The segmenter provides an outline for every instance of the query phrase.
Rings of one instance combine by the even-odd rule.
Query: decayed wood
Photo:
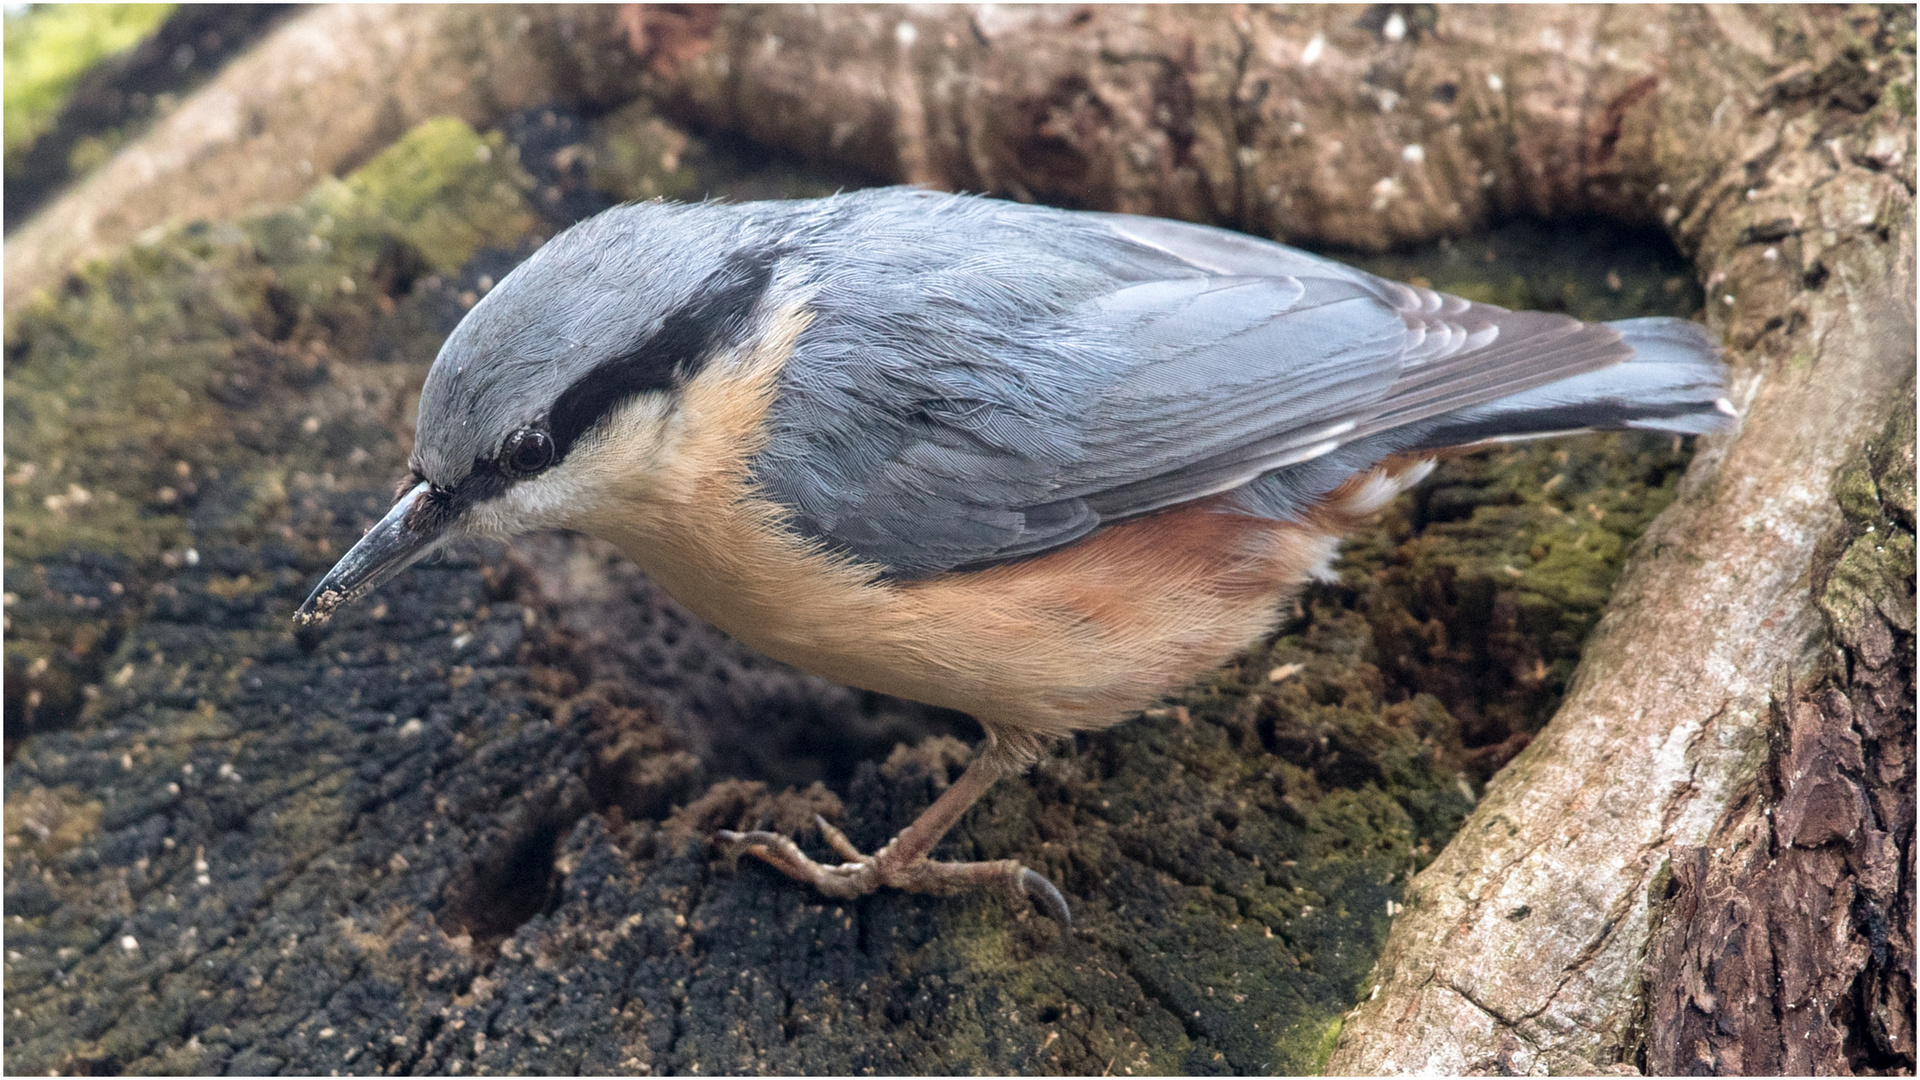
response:
[[[1861,877],[1823,886],[1871,901],[1812,910],[1789,875],[1734,919],[1710,900],[1754,874],[1753,814],[1810,798],[1791,781],[1807,755],[1843,751],[1861,712],[1829,665],[1833,632],[1816,594],[1821,545],[1847,528],[1835,495],[1842,464],[1880,430],[1913,368],[1912,14],[1829,8],[1228,9],[1224,8],[823,8],[498,13],[502,33],[484,49],[444,22],[363,54],[314,78],[334,88],[378,85],[365,110],[331,114],[318,128],[345,132],[270,154],[232,103],[189,104],[166,123],[208,160],[238,161],[223,209],[300,188],[289,162],[334,170],[419,116],[454,110],[477,122],[549,91],[614,99],[636,81],[685,119],[893,179],[1217,222],[1287,239],[1376,249],[1474,227],[1506,213],[1601,213],[1667,227],[1709,286],[1708,322],[1729,340],[1744,421],[1736,436],[1707,441],[1679,501],[1642,542],[1559,716],[1502,776],[1441,858],[1415,881],[1375,977],[1377,989],[1346,1022],[1333,1071],[1912,1066],[1911,1029],[1881,1022],[1877,1055],[1849,1057],[1834,1029],[1856,1015],[1827,1007],[1821,1058],[1769,1057],[1781,1040],[1745,1018],[1856,995],[1870,1017],[1911,999],[1911,824],[1874,817],[1887,840],[1866,866],[1821,854],[1805,873]],[[8,244],[8,304],[78,252],[144,228],[156,202],[183,213],[187,159],[150,150],[117,161]],[[1824,938],[1833,953],[1866,959],[1822,966],[1820,986],[1747,985],[1742,1001],[1678,986],[1715,947],[1764,922],[1777,943]],[[1913,779],[1870,756],[1835,766],[1864,791]],[[298,80],[261,66],[262,101],[299,100]],[[421,13],[360,14],[367,43]],[[1829,843],[1789,829],[1768,841],[1799,852]],[[1711,1013],[1722,1044],[1682,1039]],[[500,45],[538,25],[541,49]],[[1891,858],[1905,885],[1881,882]]]

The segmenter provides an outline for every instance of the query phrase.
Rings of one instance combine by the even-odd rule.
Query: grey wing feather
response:
[[[1138,447],[1128,433],[1155,422],[1180,424],[1189,438],[1183,454],[1162,458],[1160,473],[1088,494],[1088,501],[1109,520],[1233,489],[1280,470],[1359,444],[1382,448],[1359,467],[1403,447],[1374,437],[1403,428],[1410,446],[1426,421],[1619,363],[1632,352],[1615,329],[1551,313],[1511,311],[1380,278],[1327,259],[1220,229],[1150,218],[1097,214],[1115,233],[1229,281],[1261,280],[1258,273],[1299,286],[1301,296],[1284,308],[1267,307],[1260,333],[1246,333],[1237,343],[1261,350],[1250,357],[1197,333],[1201,357],[1183,357],[1187,380],[1177,404],[1116,395],[1117,410],[1105,426],[1119,444],[1103,448],[1120,455]],[[1162,326],[1168,335],[1195,327],[1194,321],[1168,314]],[[1221,367],[1237,369],[1238,377],[1215,377]]]
[[[1118,318],[1112,304],[1101,303],[1098,318],[1118,336],[1131,339],[1143,362],[1100,394],[1085,419],[1084,458],[1062,472],[1062,493],[1084,497],[1106,518],[1124,517],[1232,489],[1268,471],[1315,457],[1334,448],[1353,426],[1352,415],[1377,406],[1390,389],[1405,332],[1398,320],[1367,296],[1338,281],[1236,277],[1211,280],[1237,283],[1208,296],[1226,303],[1239,302],[1238,324],[1194,317],[1183,307],[1168,304],[1144,317]],[[1287,283],[1283,295],[1257,286],[1268,279]]]
[[[1611,366],[1632,353],[1617,331],[1606,325],[1584,323],[1564,314],[1509,310],[1378,277],[1328,259],[1225,230],[1161,219],[1098,213],[1116,233],[1165,252],[1196,267],[1219,273],[1319,275],[1360,288],[1398,315],[1405,330],[1395,358],[1400,373],[1386,395],[1390,404],[1356,427],[1346,441],[1500,398],[1574,375]]]
[[[1497,403],[1625,360],[1634,352],[1619,330],[1554,314],[1510,311],[1379,278],[1314,255],[1218,229],[1122,215],[1072,213],[980,200],[882,192],[832,200],[861,218],[857,229],[895,241],[864,246],[874,264],[841,268],[822,287],[816,319],[790,361],[759,477],[770,493],[793,508],[799,530],[904,579],[1030,555],[1075,540],[1103,524],[1231,490],[1242,511],[1287,518],[1384,455],[1423,444],[1458,414],[1489,431],[1516,422]],[[910,214],[889,217],[901,200],[912,200]]]

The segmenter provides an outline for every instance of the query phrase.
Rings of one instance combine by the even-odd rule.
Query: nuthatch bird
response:
[[[579,224],[546,244],[478,303],[447,340],[424,382],[409,480],[396,504],[323,579],[295,617],[318,622],[455,538],[570,528],[611,541],[684,605],[757,650],[833,680],[973,714],[987,731],[982,753],[921,816],[872,856],[819,821],[841,864],[816,863],[784,835],[722,832],[717,839],[837,898],[888,887],[940,894],[992,884],[1030,895],[1064,922],[1067,907],[1051,884],[1016,861],[931,862],[929,850],[996,779],[1025,767],[1050,738],[1113,724],[1272,632],[1291,593],[1326,571],[1342,533],[1426,475],[1438,450],[1597,429],[1709,433],[1731,417],[1717,343],[1697,324],[1665,317],[1590,324],[1564,315],[1503,309],[1380,278],[1321,257],[1213,227],[894,188],[789,202],[624,205]]]

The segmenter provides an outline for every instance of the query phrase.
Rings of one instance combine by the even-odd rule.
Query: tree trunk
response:
[[[1913,1067],[1913,14],[1845,8],[322,8],[298,16],[8,243],[8,724],[58,698],[74,715],[22,743],[7,771],[10,1063],[22,1068],[710,1070],[1262,1071],[1911,1071]],[[424,119],[450,112],[481,128],[551,98],[607,109],[644,90],[667,116],[878,178],[1215,222],[1296,242],[1378,251],[1525,215],[1599,214],[1665,228],[1707,285],[1707,322],[1728,340],[1742,427],[1698,452],[1674,503],[1641,538],[1559,711],[1402,895],[1397,882],[1436,823],[1360,827],[1334,856],[1307,840],[1330,821],[1405,820],[1418,800],[1338,785],[1325,734],[1290,742],[1288,723],[1331,700],[1383,716],[1366,737],[1412,740],[1429,707],[1386,700],[1348,618],[1314,606],[1308,626],[1162,714],[1087,741],[986,802],[954,848],[1024,855],[1065,878],[1085,919],[1072,945],[992,904],[881,896],[846,909],[814,903],[770,875],[713,873],[698,838],[719,825],[799,826],[836,797],[711,781],[709,761],[756,753],[775,784],[811,779],[769,733],[855,728],[871,749],[954,721],[842,692],[741,655],[588,545],[542,542],[513,575],[426,566],[324,638],[291,636],[281,619],[404,454],[409,399],[436,336],[489,281],[482,245],[511,246],[527,176],[487,162],[466,216],[497,226],[434,275],[416,221],[359,220],[335,192],[241,230],[190,230],[62,278],[175,215],[221,219],[298,199],[321,173],[345,172]],[[933,740],[841,786],[871,840],[912,816],[957,764],[950,744]],[[678,681],[648,708],[622,687],[666,670]],[[120,372],[98,360],[130,340],[155,353]],[[1452,783],[1423,763],[1409,789],[1436,800]],[[1310,691],[1275,706],[1298,654]]]

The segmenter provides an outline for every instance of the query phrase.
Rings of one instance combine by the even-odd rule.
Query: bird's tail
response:
[[[1606,323],[1634,350],[1631,356],[1612,366],[1586,372],[1440,417],[1421,441],[1421,448],[1431,449],[1510,441],[1593,430],[1637,429],[1699,435],[1729,427],[1738,414],[1724,395],[1726,372],[1718,342],[1701,325],[1677,318],[1639,318]]]

